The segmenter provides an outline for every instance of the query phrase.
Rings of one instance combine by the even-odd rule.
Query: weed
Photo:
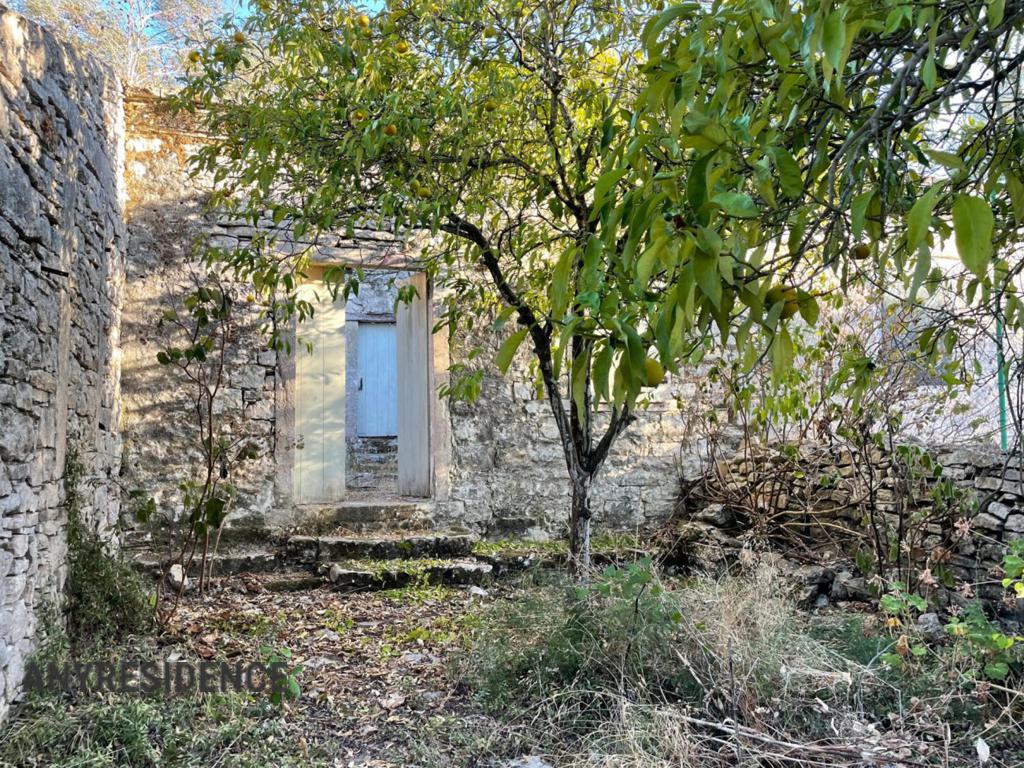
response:
[[[290,736],[285,723],[273,712],[244,695],[232,694],[162,700],[109,695],[84,701],[70,701],[55,697],[30,700],[20,707],[0,742],[0,765],[63,768],[112,768],[129,765],[134,768],[193,767],[219,765],[241,768],[261,768],[267,765],[291,766],[330,765],[327,755],[312,755]]]
[[[420,605],[433,602],[443,602],[458,594],[458,590],[441,584],[432,585],[424,578],[420,578],[414,583],[404,587],[381,591],[381,596],[393,603],[401,605]]]
[[[229,635],[242,635],[256,637],[263,637],[271,633],[278,626],[287,622],[283,616],[270,617],[263,613],[250,612],[225,611],[217,615],[211,617],[210,624],[212,628]]]
[[[66,592],[68,636],[72,642],[104,642],[147,629],[151,625],[152,611],[151,602],[140,576],[122,555],[112,553],[105,542],[93,531],[88,528],[82,516],[83,504],[81,495],[82,467],[75,452],[69,451],[66,458],[64,482],[67,517],[68,573]]]

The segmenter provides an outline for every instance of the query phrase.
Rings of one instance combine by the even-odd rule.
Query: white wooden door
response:
[[[359,390],[357,427],[359,436],[394,436],[398,434],[397,413],[397,378],[396,331],[394,323],[358,323],[358,347],[357,352],[359,375]]]
[[[430,349],[430,337],[432,326],[430,319],[430,306],[427,295],[428,286],[425,274],[414,274],[407,283],[416,287],[418,295],[409,304],[399,303],[396,310],[397,330],[398,400],[398,488],[401,495],[429,497],[431,493],[431,446],[430,429],[432,403],[433,399]]]
[[[346,449],[345,434],[345,316],[344,300],[340,297],[335,303],[324,285],[308,284],[299,287],[299,297],[314,304],[315,315],[298,326],[298,343],[294,351],[296,372],[295,401],[295,423],[296,441],[294,479],[295,500],[299,503],[320,503],[338,501],[344,498]],[[304,342],[313,344],[309,352]]]

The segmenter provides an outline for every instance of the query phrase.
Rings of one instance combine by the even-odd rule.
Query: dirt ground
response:
[[[457,658],[478,624],[478,613],[502,595],[497,587],[489,589],[422,586],[372,593],[341,593],[325,587],[276,592],[265,587],[277,577],[255,575],[226,579],[206,597],[186,597],[172,626],[158,641],[194,659],[259,659],[266,646],[291,651],[293,661],[302,668],[297,677],[301,690],[299,699],[288,704],[282,716],[300,751],[308,753],[311,763],[326,760],[332,765],[374,768],[387,766],[477,764],[470,741],[488,732],[488,719],[459,678]],[[479,765],[491,764],[490,746],[479,744]]]

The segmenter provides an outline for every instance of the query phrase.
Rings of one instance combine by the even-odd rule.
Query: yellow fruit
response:
[[[241,31],[236,31],[233,36],[234,42],[238,44],[242,44],[246,42],[246,38],[245,34]]]
[[[193,63],[199,63],[201,59],[201,54],[197,51],[191,51],[188,55],[188,60]]]
[[[498,102],[492,99],[488,99],[483,103],[483,107],[486,111],[491,112],[495,111],[499,106]]]
[[[432,195],[431,190],[425,186],[417,184],[415,191],[418,197],[425,199],[429,199]]]
[[[410,48],[409,44],[405,41],[399,41],[395,46],[396,52],[400,54],[404,54],[408,52]]]
[[[487,26],[483,31],[483,35],[487,38],[491,38],[496,37],[497,33],[493,26]]]
[[[353,122],[360,122],[366,119],[367,115],[363,110],[357,108],[352,114],[352,118],[351,118]]]
[[[788,319],[794,316],[799,310],[798,292],[795,288],[782,286],[774,286],[767,293],[765,299],[765,307],[768,311],[777,303],[784,302],[784,306],[780,316],[783,319]]]
[[[398,130],[397,126],[393,123],[385,126],[383,130],[384,134],[388,136],[394,136],[397,134]]]
[[[370,26],[371,21],[368,15],[364,14],[360,14],[356,19],[357,23],[360,27],[367,30]]]
[[[869,258],[871,254],[871,247],[864,243],[860,243],[853,248],[853,258],[856,260],[863,260]]]
[[[645,359],[645,367],[646,383],[648,387],[657,387],[665,380],[665,370],[659,361],[649,357]]]

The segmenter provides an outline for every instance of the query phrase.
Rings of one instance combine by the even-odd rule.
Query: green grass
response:
[[[121,695],[92,695],[87,701],[56,697],[34,698],[20,706],[0,737],[0,766],[71,768],[100,768],[128,766],[132,768],[187,768],[216,765],[226,768],[262,768],[269,765],[282,766],[330,765],[328,754],[313,754],[298,739],[282,712],[240,693],[164,699],[151,699]]]
[[[479,556],[549,556],[556,557],[565,555],[568,550],[568,544],[565,540],[557,539],[538,541],[522,539],[502,539],[498,540],[482,540],[475,543],[472,553]],[[596,555],[611,555],[647,549],[643,540],[633,534],[613,534],[593,538],[591,544],[592,553]]]

